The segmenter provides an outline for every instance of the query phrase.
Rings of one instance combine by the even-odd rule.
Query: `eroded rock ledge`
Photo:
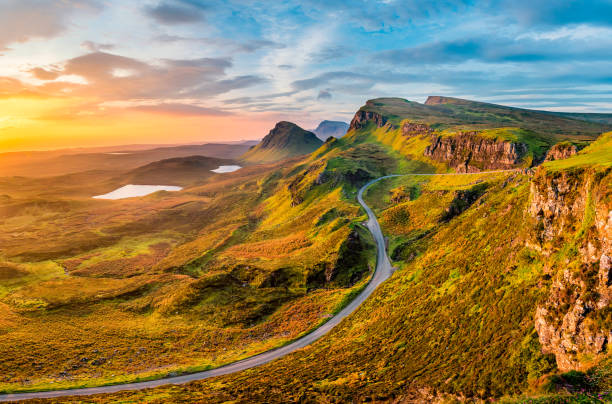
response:
[[[477,131],[461,132],[454,136],[433,136],[431,145],[426,147],[424,154],[434,160],[446,163],[458,172],[476,172],[493,169],[508,169],[515,168],[523,162],[523,158],[528,152],[527,144],[502,141],[481,137]]]
[[[612,298],[612,193],[610,168],[604,172],[580,170],[548,174],[544,169],[539,169],[531,185],[531,199],[528,213],[537,220],[534,232],[534,243],[540,246],[543,255],[550,257],[544,269],[553,279],[547,298],[536,308],[535,325],[544,352],[554,354],[559,368],[563,371],[582,368],[599,355],[605,353],[608,345],[612,340],[612,311],[610,305]]]

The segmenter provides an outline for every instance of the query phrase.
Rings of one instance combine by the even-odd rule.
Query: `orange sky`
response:
[[[275,117],[269,116],[250,117],[242,115],[203,116],[180,112],[136,110],[117,108],[98,109],[94,112],[82,107],[87,104],[87,99],[72,97],[49,97],[28,95],[23,97],[13,96],[0,100],[0,152],[27,150],[42,150],[62,148],[130,144],[168,144],[259,139],[267,133],[275,121]]]
[[[55,99],[35,98],[25,99],[13,98],[0,101],[0,111],[4,111],[0,120],[0,152],[27,150],[41,150],[61,148],[131,144],[169,144],[220,141],[230,141],[261,138],[268,132],[274,119],[255,119],[244,116],[233,115],[227,116],[183,116],[163,113],[113,110],[96,115],[66,116],[63,111],[71,109],[71,99]]]

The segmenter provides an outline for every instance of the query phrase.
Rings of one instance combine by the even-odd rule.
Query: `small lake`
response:
[[[138,185],[128,184],[113,191],[106,194],[101,195],[93,196],[94,199],[107,199],[114,200],[127,198],[144,196],[158,191],[180,191],[183,187],[176,186],[154,185]]]
[[[235,165],[224,165],[220,166],[216,169],[210,171],[217,173],[228,173],[236,171],[242,168],[241,166]]]

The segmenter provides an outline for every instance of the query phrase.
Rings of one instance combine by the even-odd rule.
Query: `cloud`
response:
[[[332,94],[329,91],[325,90],[321,90],[318,95],[317,98],[317,100],[331,99],[332,98]]]
[[[540,25],[555,25],[578,24],[587,23],[591,24],[608,26],[612,25],[612,2],[607,0],[572,1],[562,0],[498,0],[491,3],[491,10],[499,10],[510,16],[520,24],[529,26]]]
[[[332,45],[334,46],[329,46],[317,51],[310,54],[311,60],[316,63],[325,63],[336,60],[344,58],[352,54],[353,50],[343,45]]]
[[[33,90],[48,94],[82,96],[97,99],[102,103],[111,101],[134,100],[163,100],[173,107],[172,100],[191,99],[216,96],[237,89],[250,87],[264,82],[268,79],[255,75],[243,75],[232,77],[227,77],[226,70],[232,66],[232,61],[227,58],[169,59],[162,59],[153,64],[146,63],[141,60],[104,52],[92,52],[55,65],[53,69],[37,67],[31,69],[30,73],[43,80],[54,80],[38,86],[32,86]]]
[[[607,61],[612,58],[612,41],[607,39],[592,41],[588,37],[571,41],[565,36],[523,35],[519,38],[499,37],[492,36],[428,43],[408,48],[389,50],[376,53],[371,58],[371,62],[385,62],[395,66],[409,66],[433,64],[455,64],[474,60],[489,63],[522,62],[567,61],[573,62],[602,60]]]
[[[102,3],[94,0],[72,0],[56,1],[34,0],[3,0],[0,4],[0,50],[7,50],[9,45],[16,43],[21,43],[38,38],[46,39],[56,36],[65,30],[70,16],[78,12],[96,12],[102,10]]]
[[[191,96],[199,97],[216,95],[228,92],[229,91],[249,87],[263,83],[268,80],[264,78],[256,75],[244,75],[228,79],[211,82],[209,82],[197,87],[188,93]]]
[[[231,112],[225,111],[220,109],[210,108],[190,104],[174,103],[160,103],[162,104],[148,105],[141,105],[128,108],[136,111],[160,113],[169,115],[186,117],[191,116],[224,116],[231,115]]]
[[[332,71],[323,73],[308,79],[299,80],[292,82],[292,87],[297,90],[302,91],[316,88],[333,82],[335,89],[342,89],[346,90],[359,89],[367,90],[378,82],[393,83],[408,83],[420,79],[420,77],[413,74],[391,72],[383,70],[379,70],[378,72],[369,74],[346,71]]]
[[[179,42],[195,43],[217,48],[229,54],[240,53],[252,53],[264,49],[280,49],[285,48],[285,45],[271,40],[263,39],[252,39],[240,41],[234,40],[228,38],[212,37],[188,37],[164,34],[156,36],[155,40],[168,43]]]
[[[30,70],[29,71],[34,77],[40,80],[53,80],[57,78],[60,74],[58,71],[54,70],[49,70],[44,68],[38,67],[37,67]]]
[[[86,50],[90,52],[106,51],[111,50],[115,48],[115,45],[111,44],[99,43],[91,41],[88,40],[81,43],[81,47]]]
[[[145,8],[145,12],[156,21],[162,24],[171,25],[196,23],[204,21],[206,17],[204,12],[208,7],[203,3],[195,1],[173,1],[171,2],[160,2],[157,6]]]

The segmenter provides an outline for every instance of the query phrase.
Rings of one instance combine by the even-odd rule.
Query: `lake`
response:
[[[154,185],[138,185],[128,184],[113,191],[106,194],[101,195],[93,196],[93,198],[98,199],[107,199],[114,200],[127,198],[144,196],[158,191],[180,191],[183,187],[176,186]]]
[[[210,171],[217,173],[228,173],[233,172],[238,170],[243,167],[236,165],[224,165],[220,166],[216,169]]]

